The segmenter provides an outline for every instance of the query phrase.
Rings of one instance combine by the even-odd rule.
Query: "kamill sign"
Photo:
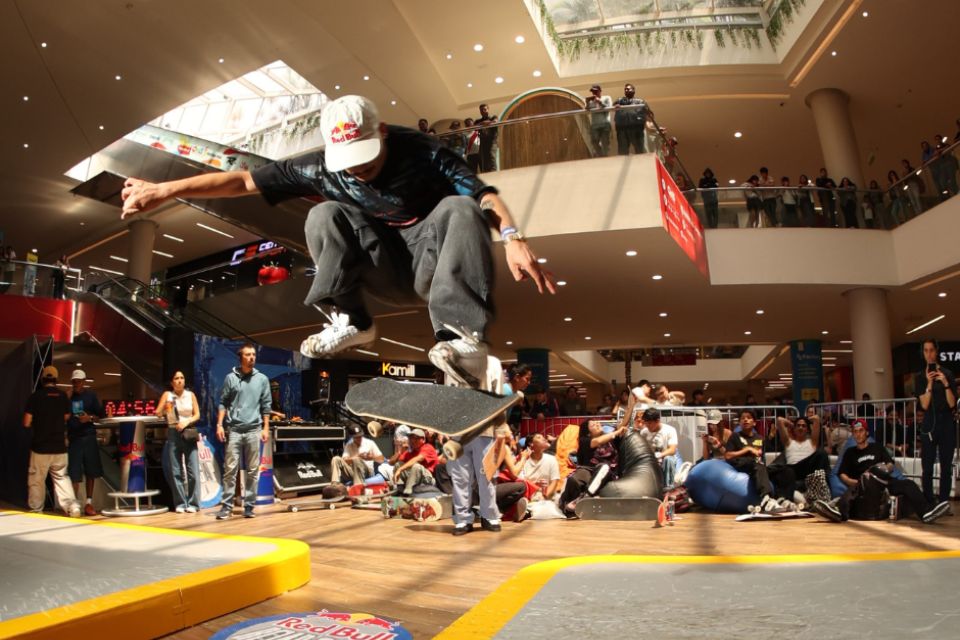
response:
[[[329,639],[352,640],[412,640],[412,635],[397,622],[365,613],[347,613],[322,611],[293,614],[284,614],[242,622],[223,629],[212,636],[210,640],[298,640]]]

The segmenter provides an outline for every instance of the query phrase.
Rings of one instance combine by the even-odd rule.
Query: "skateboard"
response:
[[[452,518],[452,496],[439,494],[430,496],[401,496],[395,495],[383,497],[380,503],[380,507],[383,517],[388,519],[396,517],[415,520],[421,522],[432,522],[442,519]]]
[[[350,501],[348,496],[325,499],[323,498],[302,503],[288,505],[287,510],[289,512],[295,513],[302,510],[315,509],[321,509],[334,510],[338,504]]]
[[[616,498],[586,497],[581,499],[576,503],[575,510],[576,515],[583,520],[656,521],[663,519],[663,504],[661,500],[649,497],[629,498]]]
[[[784,512],[760,512],[743,514],[736,517],[735,521],[739,522],[750,521],[767,521],[797,519],[812,518],[815,514],[805,511],[788,511]]]
[[[405,424],[415,428],[420,428],[458,439],[445,442],[443,452],[448,460],[456,460],[462,453],[462,446],[490,427],[505,421],[505,412],[522,398],[518,395],[504,397],[491,392],[472,389],[418,382],[401,382],[385,378],[376,378],[356,385],[349,390],[345,399],[345,405],[352,413],[366,417]]]

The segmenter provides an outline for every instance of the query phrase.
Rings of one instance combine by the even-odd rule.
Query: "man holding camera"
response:
[[[923,494],[928,501],[934,502],[933,483],[934,463],[940,461],[939,503],[948,500],[950,493],[954,453],[957,446],[956,437],[956,421],[954,415],[957,403],[957,383],[953,373],[939,365],[939,349],[936,340],[928,339],[922,343],[922,351],[925,362],[924,370],[917,374],[915,382],[920,407],[925,413],[920,429]]]

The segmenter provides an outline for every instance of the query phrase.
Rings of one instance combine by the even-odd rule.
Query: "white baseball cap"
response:
[[[325,143],[325,162],[328,170],[336,172],[367,163],[375,159],[380,152],[382,143],[379,114],[373,102],[361,96],[348,95],[331,102],[322,109],[320,126]]]
[[[80,369],[77,369],[72,372],[71,380],[83,379],[84,380],[86,379],[86,375],[84,371]]]

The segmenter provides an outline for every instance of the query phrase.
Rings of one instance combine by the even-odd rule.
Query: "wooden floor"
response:
[[[450,520],[425,525],[405,520],[384,520],[378,512],[344,509],[289,513],[283,504],[258,509],[258,518],[249,521],[236,516],[225,523],[214,520],[215,509],[202,514],[172,514],[122,520],[129,523],[223,533],[296,538],[312,546],[312,581],[303,588],[169,636],[193,640],[205,639],[221,628],[251,618],[326,608],[333,611],[364,612],[399,619],[415,638],[431,638],[521,568],[531,563],[561,557],[598,554],[651,554],[706,555],[960,550],[960,516],[942,518],[937,524],[925,526],[916,521],[827,523],[819,518],[799,521],[735,523],[732,516],[689,512],[672,527],[653,529],[648,524],[572,521],[543,521],[505,524],[500,535],[479,531],[454,539]]]

